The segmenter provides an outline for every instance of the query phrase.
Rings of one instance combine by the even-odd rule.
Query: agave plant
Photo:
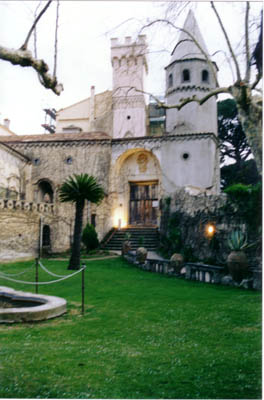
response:
[[[253,246],[255,244],[248,244],[248,242],[246,233],[245,233],[240,230],[236,230],[232,231],[227,240],[227,243],[231,251],[242,251],[248,248]]]

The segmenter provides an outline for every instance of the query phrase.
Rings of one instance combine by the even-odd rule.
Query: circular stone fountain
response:
[[[0,286],[0,323],[23,322],[41,321],[59,316],[63,314],[67,311],[66,305],[67,303],[65,299],[54,296],[51,296],[39,294],[35,294],[28,292],[17,291],[11,288]]]

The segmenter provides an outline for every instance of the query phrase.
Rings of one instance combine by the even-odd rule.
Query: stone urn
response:
[[[182,255],[179,253],[175,253],[171,256],[170,261],[170,265],[177,274],[180,274],[183,264],[184,260]]]
[[[127,254],[131,251],[131,242],[129,240],[125,240],[122,245],[122,256],[126,255]]]
[[[250,247],[255,244],[249,245],[247,241],[247,237],[245,232],[244,232],[239,229],[235,229],[235,230],[231,232],[228,238],[227,242],[228,246],[231,251],[227,259],[227,264],[229,272],[234,282],[239,283],[248,276],[249,269],[247,257],[244,250]]]
[[[227,264],[229,273],[232,277],[232,278],[235,282],[239,283],[248,276],[248,260],[246,255],[243,251],[239,250],[241,251],[232,251],[229,255],[227,259]]]
[[[136,254],[136,261],[140,264],[144,264],[146,260],[147,256],[147,249],[143,247],[139,247],[138,249],[137,247]]]

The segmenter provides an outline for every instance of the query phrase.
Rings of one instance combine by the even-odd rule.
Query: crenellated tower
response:
[[[145,35],[139,35],[136,41],[132,42],[131,37],[126,37],[124,43],[119,43],[117,38],[111,39],[111,59],[113,70],[113,138],[141,137],[146,135],[146,107],[144,91],[144,82],[148,69],[146,55],[147,47]]]
[[[186,98],[196,96],[200,98],[204,96],[216,87],[216,80],[217,68],[216,64],[207,60],[210,60],[208,51],[193,13],[190,9],[178,42],[173,50],[170,63],[166,68],[166,91],[167,105],[179,104],[180,100]],[[217,135],[217,118],[216,97],[214,96],[201,106],[198,103],[192,102],[186,105],[179,111],[176,108],[168,109],[166,115],[166,131],[170,134],[199,133],[210,132]],[[197,45],[185,31],[189,32],[194,37],[200,48]]]

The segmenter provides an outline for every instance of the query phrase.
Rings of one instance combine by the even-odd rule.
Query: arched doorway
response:
[[[113,211],[114,221],[114,226],[124,227],[128,225],[137,226],[157,226],[159,223],[159,200],[161,197],[161,171],[159,162],[156,156],[150,151],[143,148],[131,149],[122,154],[117,160],[115,167],[115,191],[116,195],[115,206]]]

